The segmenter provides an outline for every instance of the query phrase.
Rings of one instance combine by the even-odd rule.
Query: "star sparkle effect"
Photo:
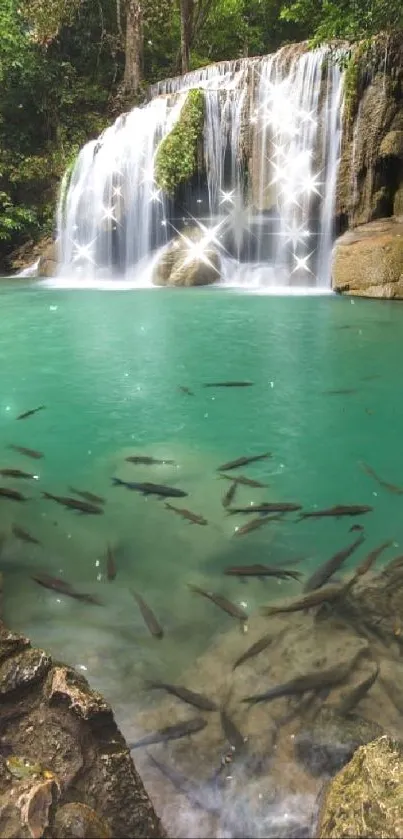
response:
[[[93,247],[95,243],[97,237],[96,237],[88,243],[84,244],[80,244],[77,242],[73,241],[73,263],[80,261],[88,262],[94,265],[96,265],[94,258],[93,251]]]

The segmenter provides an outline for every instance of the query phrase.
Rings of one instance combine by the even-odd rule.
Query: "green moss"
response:
[[[345,72],[344,81],[344,102],[346,119],[348,124],[352,123],[354,119],[361,91],[360,90],[361,80],[365,75],[365,71],[368,70],[368,61],[373,43],[373,39],[364,39],[355,45],[344,65]]]
[[[171,132],[163,139],[157,151],[155,162],[155,178],[158,188],[169,194],[173,194],[178,185],[190,179],[197,169],[198,161],[198,144],[203,131],[205,106],[203,90],[194,89],[189,91],[178,120]]]

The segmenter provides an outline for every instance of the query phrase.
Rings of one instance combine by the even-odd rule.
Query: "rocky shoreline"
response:
[[[98,693],[90,689],[87,681],[68,666],[55,662],[42,650],[33,648],[25,637],[9,631],[0,623],[0,722],[1,728],[0,751],[0,835],[12,839],[39,839],[43,836],[49,839],[107,837],[162,837],[166,835],[134,766],[128,748],[114,720],[111,708]]]

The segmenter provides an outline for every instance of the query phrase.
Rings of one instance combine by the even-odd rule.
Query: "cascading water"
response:
[[[224,62],[153,85],[151,102],[119,118],[98,140],[85,145],[78,158],[68,185],[62,190],[58,216],[62,275],[96,279],[120,277],[137,284],[151,281],[151,267],[163,245],[189,223],[201,226],[207,242],[220,248],[222,282],[233,285],[329,288],[334,205],[340,141],[342,73],[329,48],[307,51],[302,45],[284,48],[274,55],[261,58]],[[205,112],[202,171],[197,183],[177,200],[167,200],[154,181],[154,159],[159,144],[179,119],[188,89],[204,88]]]

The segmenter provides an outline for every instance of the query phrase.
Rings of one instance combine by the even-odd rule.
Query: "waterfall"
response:
[[[149,281],[158,250],[189,223],[209,228],[220,249],[223,284],[257,287],[279,286],[329,288],[334,208],[341,129],[342,74],[333,51],[328,46],[308,52],[304,44],[284,47],[275,54],[259,58],[222,62],[152,86],[149,103],[122,116],[97,139],[87,144],[79,154],[68,183],[61,192],[58,215],[61,275],[86,278],[125,279],[136,285]],[[203,88],[205,108],[201,173],[195,182],[172,201],[158,189],[154,179],[154,160],[160,142],[172,129],[179,118],[189,89]]]

